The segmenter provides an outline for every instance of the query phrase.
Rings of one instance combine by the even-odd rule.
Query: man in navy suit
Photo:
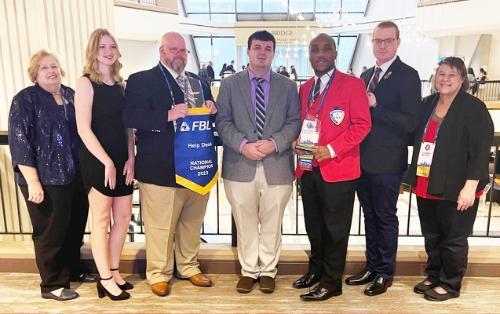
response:
[[[191,86],[193,82],[200,87],[205,100],[203,105],[209,107],[212,113],[216,112],[210,88],[205,80],[201,80],[195,74],[184,71],[187,61],[187,51],[184,39],[181,34],[170,32],[162,37],[160,49],[160,63],[151,69],[132,74],[127,81],[126,93],[126,104],[123,115],[125,125],[129,128],[136,128],[137,152],[135,167],[135,176],[139,183],[142,212],[145,224],[147,265],[146,276],[154,294],[164,296],[170,293],[169,282],[173,274],[174,254],[178,277],[189,280],[193,285],[206,287],[212,285],[211,280],[201,273],[197,259],[200,243],[200,232],[207,205],[209,194],[202,195],[177,185],[175,177],[174,152],[175,121],[186,116],[188,108],[196,105],[194,98],[196,86]]]
[[[398,199],[400,185],[408,163],[407,149],[416,126],[421,105],[421,84],[417,71],[400,60],[396,53],[400,43],[398,26],[394,22],[386,21],[378,24],[372,34],[373,52],[377,62],[375,66],[362,73],[361,78],[365,81],[370,108],[372,123],[372,130],[361,144],[361,162],[362,172],[357,191],[359,200],[363,208],[365,222],[367,267],[360,273],[345,280],[348,285],[369,284],[364,291],[365,295],[372,296],[384,293],[391,284],[394,273],[398,239],[398,223],[396,203]]]

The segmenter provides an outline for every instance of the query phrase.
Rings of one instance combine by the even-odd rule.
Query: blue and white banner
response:
[[[219,175],[217,161],[217,153],[214,141],[210,117],[210,110],[207,108],[189,108],[187,116],[176,121],[175,146],[175,157],[176,179],[177,184],[181,185],[202,195],[207,194],[217,181]]]

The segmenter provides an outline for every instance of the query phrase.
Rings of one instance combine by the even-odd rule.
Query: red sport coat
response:
[[[319,165],[322,178],[327,182],[336,182],[357,179],[360,175],[360,144],[370,131],[371,127],[371,122],[368,101],[364,82],[360,79],[335,70],[333,81],[328,91],[325,89],[312,105],[308,113],[316,113],[324,93],[327,92],[323,105],[319,114],[319,118],[321,122],[320,130],[319,145],[324,146],[330,144],[335,153],[335,157],[322,161]],[[310,92],[314,85],[314,76],[300,87],[299,95],[301,103],[301,121],[304,120]],[[338,125],[334,123],[334,118],[330,115],[334,110],[338,113],[344,113],[343,120],[337,119]],[[296,172],[296,177],[300,178],[303,172],[298,166]]]

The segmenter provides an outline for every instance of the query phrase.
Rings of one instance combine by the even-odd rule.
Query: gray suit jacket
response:
[[[250,142],[258,141],[255,119],[255,111],[251,98],[250,84],[248,72],[245,70],[231,76],[222,81],[217,100],[217,128],[223,143],[224,150],[223,154],[222,177],[229,180],[241,182],[248,182],[253,180],[255,176],[257,161],[250,160],[243,156],[239,151],[242,142],[245,138]],[[294,178],[294,167],[293,156],[290,143],[298,137],[300,129],[300,103],[296,84],[284,76],[271,72],[269,99],[262,139],[268,139],[272,137],[278,147],[278,152],[266,156],[263,160],[267,183],[273,185],[279,185],[290,184]]]

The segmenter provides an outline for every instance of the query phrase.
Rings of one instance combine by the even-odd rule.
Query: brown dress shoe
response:
[[[259,279],[260,288],[259,288],[262,292],[266,293],[270,293],[274,292],[275,288],[275,279],[271,277],[267,276],[261,276]]]
[[[153,284],[151,284],[151,291],[155,294],[159,296],[165,296],[169,294],[170,292],[170,288],[169,284],[165,281],[161,281]]]
[[[200,274],[197,274],[188,278],[188,279],[193,285],[201,287],[209,287],[213,285],[212,281],[207,276],[202,273],[198,273]]]
[[[241,293],[248,293],[253,290],[254,286],[257,281],[258,280],[250,277],[244,276],[242,277],[241,277],[237,285],[236,290]]]

